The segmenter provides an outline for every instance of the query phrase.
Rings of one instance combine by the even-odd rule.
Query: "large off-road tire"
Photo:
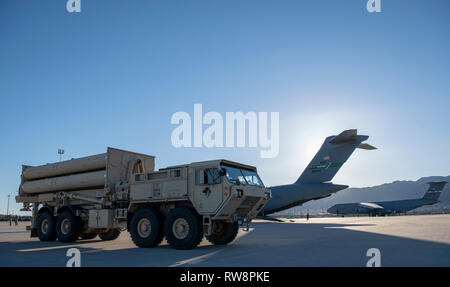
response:
[[[153,208],[149,207],[139,209],[133,213],[129,226],[129,232],[133,241],[135,245],[142,248],[146,248],[158,246],[160,244],[164,237],[162,220],[162,216],[159,211]]]
[[[212,233],[210,236],[206,236],[207,240],[213,244],[218,245],[225,245],[233,241],[236,237],[238,233],[239,227],[238,222],[232,222],[234,223],[219,221],[214,221],[213,223],[212,230],[213,228]]]
[[[196,247],[201,241],[203,237],[203,227],[201,218],[192,208],[186,207],[178,207],[171,210],[168,214],[165,220],[164,225],[164,231],[167,241],[172,248],[179,249],[191,249]]]
[[[110,229],[108,232],[104,233],[100,233],[99,236],[101,240],[107,241],[114,240],[118,238],[120,234],[120,230],[118,229]]]
[[[82,233],[84,234],[80,234],[80,238],[83,240],[95,239],[93,238],[97,237],[97,233]]]
[[[56,222],[55,218],[48,212],[46,211],[42,213],[41,213],[38,218],[36,224],[37,233],[38,237],[41,241],[52,241],[56,240],[57,235],[56,234]]]
[[[56,233],[59,241],[64,242],[75,242],[79,238],[81,229],[81,222],[80,218],[76,217],[70,210],[63,211],[58,217],[56,224]]]

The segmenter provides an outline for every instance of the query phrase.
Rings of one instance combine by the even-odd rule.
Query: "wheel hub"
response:
[[[145,238],[149,236],[151,232],[151,225],[150,221],[147,218],[143,218],[138,222],[137,227],[137,231],[140,237]]]
[[[49,229],[49,224],[48,219],[44,219],[43,221],[42,219],[41,226],[41,231],[43,234],[47,234]]]
[[[224,223],[219,221],[215,221],[213,224],[213,233],[219,235],[223,233],[224,231]]]
[[[187,221],[183,218],[179,218],[174,221],[172,228],[173,233],[177,239],[182,239],[186,238],[189,232],[189,225]]]
[[[66,218],[62,220],[61,225],[61,232],[65,235],[69,233],[71,224],[70,225],[70,220]]]

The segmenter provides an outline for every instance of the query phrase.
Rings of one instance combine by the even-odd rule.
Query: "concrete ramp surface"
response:
[[[237,240],[227,246],[214,246],[204,240],[198,248],[191,250],[172,250],[164,241],[159,247],[142,249],[134,246],[127,232],[123,232],[117,240],[105,242],[97,238],[90,240],[81,240],[75,243],[41,242],[36,239],[29,238],[29,232],[25,231],[25,223],[10,227],[6,222],[0,222],[0,266],[65,266],[68,259],[66,253],[69,248],[75,247],[81,251],[81,266],[264,266],[365,266],[370,258],[365,255],[369,248],[379,248],[381,256],[381,266],[450,266],[450,215],[427,215],[419,216],[326,218],[298,219],[285,219],[283,223],[277,222],[257,221],[251,224],[250,232],[240,230]]]

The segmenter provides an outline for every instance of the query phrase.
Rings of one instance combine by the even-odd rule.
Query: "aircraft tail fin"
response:
[[[369,136],[363,135],[358,135],[356,129],[349,129],[351,130],[346,130],[336,136],[327,137],[317,153],[295,183],[319,183],[333,180],[332,179],[356,148],[359,148],[367,150],[372,150],[376,148],[366,143],[361,143],[366,140],[367,140]]]
[[[426,183],[429,184],[429,188],[428,189],[423,197],[423,199],[430,200],[438,200],[441,193],[443,189],[447,182],[446,181],[443,181],[439,182],[430,182]]]

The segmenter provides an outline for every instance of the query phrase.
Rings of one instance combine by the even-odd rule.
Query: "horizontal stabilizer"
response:
[[[357,130],[355,129],[350,129],[342,132],[331,140],[330,139],[330,143],[341,143],[345,142],[354,141],[356,140],[357,132]]]
[[[362,143],[360,144],[356,147],[362,149],[367,150],[373,150],[377,149],[377,148],[369,144],[365,143]]]

